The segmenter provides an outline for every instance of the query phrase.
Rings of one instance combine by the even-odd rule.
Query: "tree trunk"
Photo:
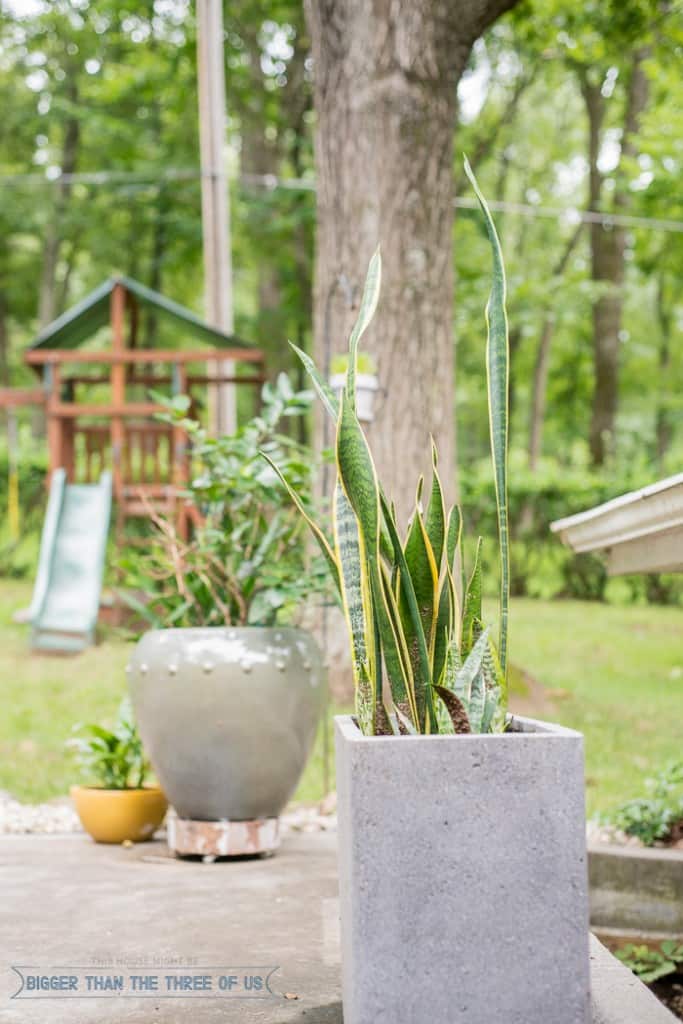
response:
[[[6,300],[6,296],[4,290],[0,289],[0,386],[8,387],[10,383],[9,376],[9,344],[8,313]]]
[[[44,326],[52,321],[57,314],[57,273],[62,237],[63,219],[68,206],[72,190],[72,183],[68,180],[58,180],[56,185],[53,212],[46,229],[43,251],[43,261],[40,286],[38,314],[40,325]],[[80,132],[80,126],[77,117],[73,114],[67,118],[65,125],[60,166],[62,176],[72,175],[76,169]],[[69,103],[74,109],[78,102],[78,93],[76,83],[73,79],[67,91]]]
[[[660,339],[658,357],[660,385],[658,391],[656,417],[656,445],[657,461],[660,471],[665,456],[670,446],[673,432],[669,403],[671,390],[670,374],[671,370],[671,330],[672,318],[671,309],[666,300],[665,291],[664,273],[662,272],[657,279],[656,306],[660,329]]]
[[[625,231],[617,226],[610,228],[597,223],[591,225],[591,256],[593,280],[605,288],[593,305],[593,324],[595,371],[595,385],[590,430],[590,449],[594,465],[602,465],[613,447],[618,398],[618,381],[620,336],[622,317],[625,258]],[[620,155],[620,165],[616,170],[617,185],[614,196],[614,213],[625,213],[629,202],[628,191],[624,184],[621,164],[624,156],[633,155],[641,115],[647,103],[649,85],[642,64],[649,50],[642,48],[634,54],[627,96]],[[598,167],[605,104],[599,86],[584,79],[582,88],[589,124],[590,210],[601,210],[602,176]]]
[[[531,409],[529,428],[529,442],[528,453],[530,470],[535,471],[542,451],[542,440],[545,417],[547,385],[551,345],[556,323],[555,312],[547,311],[543,320],[534,368]],[[562,275],[582,232],[584,224],[580,223],[568,241],[560,259],[552,271],[553,279]]]
[[[476,37],[516,0],[460,1],[428,0],[306,0],[314,64],[318,224],[314,302],[315,349],[318,366],[327,374],[332,355],[345,351],[350,330],[357,313],[365,273],[375,246],[382,244],[383,282],[379,310],[364,345],[377,361],[381,391],[369,435],[381,479],[404,520],[412,507],[418,476],[429,469],[429,432],[437,441],[447,497],[454,497],[456,471],[454,381],[452,229],[453,223],[453,138],[456,115],[456,88]]]

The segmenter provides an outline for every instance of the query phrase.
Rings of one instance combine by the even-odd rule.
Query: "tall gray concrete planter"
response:
[[[129,686],[140,733],[161,786],[181,819],[246,821],[277,817],[295,790],[313,744],[323,693],[323,673],[320,653],[311,635],[300,629],[254,627],[151,630],[139,640],[128,667]]]
[[[344,1024],[587,1024],[589,1017],[588,913],[583,774],[583,741],[580,733],[528,719],[515,719],[510,733],[494,735],[363,737],[351,717],[336,718],[336,739]]]

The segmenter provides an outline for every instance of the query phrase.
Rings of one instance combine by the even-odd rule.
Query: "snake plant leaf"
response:
[[[495,705],[493,711],[493,718],[491,725],[493,731],[504,731],[506,721],[508,702],[508,686],[507,679],[502,670],[494,644],[489,637],[489,643],[484,654],[482,664],[487,690],[496,695]]]
[[[378,561],[380,525],[380,499],[376,471],[366,440],[347,393],[343,393],[338,423],[336,452],[338,473],[345,493],[356,516],[368,560]]]
[[[462,529],[462,515],[459,505],[454,505],[449,510],[447,519],[446,536],[446,569],[449,579],[453,616],[453,627],[457,634],[459,644],[461,641],[461,629],[460,592],[455,583],[456,576],[460,571],[462,563],[461,545]]]
[[[465,158],[465,171],[473,187],[483,213],[492,254],[493,269],[492,284],[486,310],[486,320],[488,334],[486,356],[491,444],[496,496],[500,557],[500,621],[499,656],[503,673],[507,674],[507,655],[510,579],[508,523],[508,484],[507,480],[509,400],[509,345],[506,306],[506,281],[501,247],[492,217],[469,164]]]
[[[310,377],[315,389],[325,408],[336,423],[339,415],[339,402],[333,390],[320,374],[314,362],[310,356],[293,343],[289,342],[290,346],[297,355]],[[380,539],[382,554],[386,557],[391,557],[392,546],[385,526],[382,522]]]
[[[478,537],[474,565],[471,576],[466,588],[464,600],[463,617],[461,640],[461,654],[466,658],[473,647],[476,640],[475,630],[481,622],[482,614],[482,594],[481,561],[482,538]]]
[[[438,572],[425,526],[418,505],[413,518],[404,552],[405,558],[414,589],[424,637],[428,653],[428,674],[423,682],[416,679],[416,692],[418,713],[422,722],[422,714],[426,710],[427,731],[436,731],[437,721],[432,695],[431,684],[434,680],[431,674],[433,659],[438,596]],[[413,627],[409,609],[400,604],[404,629],[411,635]],[[411,636],[411,644],[415,639]]]
[[[343,394],[337,438],[337,454],[339,473],[346,496],[353,510],[358,526],[363,571],[367,573],[367,578],[371,592],[374,623],[378,631],[379,640],[376,664],[379,664],[379,650],[382,651],[394,702],[404,713],[414,718],[416,714],[409,660],[404,638],[398,629],[399,616],[388,578],[383,575],[380,557],[380,500],[375,468],[366,441],[348,397]],[[374,682],[375,701],[381,700],[379,681]]]
[[[384,656],[384,662],[394,705],[403,715],[414,723],[417,721],[412,670],[404,635],[401,629],[399,612],[391,586],[391,582],[385,567],[381,565],[379,573],[380,593],[373,591],[373,596],[376,619],[379,629],[381,649]]]
[[[446,572],[441,586],[435,627],[432,660],[432,678],[435,683],[441,683],[445,665],[449,641],[454,629],[454,603],[457,599],[450,570],[446,566]]]
[[[361,730],[364,734],[373,734],[376,697],[376,686],[373,671],[376,667],[377,655],[373,630],[372,606],[369,582],[365,569],[365,560],[355,514],[339,482],[335,488],[334,503],[334,518],[335,540],[338,561],[340,568],[342,603],[351,641],[352,666],[355,688],[356,712]]]
[[[336,421],[338,417],[339,409],[339,402],[335,393],[319,372],[312,358],[305,352],[292,342],[290,340],[289,344],[298,357],[310,377],[315,389],[325,408],[332,418]]]
[[[346,392],[353,410],[355,411],[355,384],[357,372],[358,348],[360,340],[373,318],[378,302],[381,284],[381,256],[379,246],[372,257],[368,268],[358,317],[350,335],[349,344],[349,357],[346,384]]]
[[[420,511],[418,498],[405,545],[404,554],[413,585],[418,604],[423,629],[428,649],[432,651],[433,635],[438,597],[438,588],[439,576],[433,549]]]
[[[471,700],[474,681],[477,675],[482,674],[482,664],[489,637],[489,631],[487,628],[479,638],[461,668],[456,671],[454,678],[447,671],[446,680],[446,686],[454,692],[469,706]]]
[[[454,734],[464,734],[472,732],[470,721],[467,711],[462,701],[458,698],[454,692],[444,687],[436,685],[434,689],[442,701],[448,713]]]
[[[376,610],[372,607],[375,600],[381,599],[380,560],[380,499],[376,471],[366,440],[351,404],[348,394],[343,391],[337,430],[336,452],[338,476],[344,494],[354,514],[357,530],[360,565],[360,578],[366,646],[374,652],[369,665],[374,699],[380,701],[379,684],[376,673],[379,666],[379,651],[375,651]],[[342,566],[344,559],[340,549],[339,559]]]
[[[485,734],[494,731],[503,731],[495,727],[495,721],[500,705],[500,690],[497,686],[492,689],[487,689],[485,699],[485,705],[480,728],[480,732]]]
[[[397,567],[398,599],[400,618],[412,668],[418,730],[423,731],[426,718],[434,721],[433,702],[431,695],[431,672],[429,656],[417,599],[409,569],[398,533],[395,517],[384,495],[380,495],[383,518],[392,541],[395,563]]]
[[[475,674],[471,682],[470,689],[470,695],[468,703],[468,711],[471,727],[473,732],[478,733],[482,732],[482,723],[484,716],[487,692],[481,663],[478,670]]]
[[[456,688],[456,683],[459,673],[463,666],[461,655],[457,640],[455,636],[451,636],[448,646],[445,665],[442,680],[439,684],[445,686],[460,695]]]
[[[447,521],[446,536],[446,555],[448,567],[454,575],[455,569],[456,558],[459,552],[461,542],[462,528],[462,515],[459,506],[455,505],[449,509]]]
[[[460,508],[455,504],[449,509],[446,526],[445,551],[446,555],[445,562],[445,581],[448,588],[448,599],[450,607],[449,636],[455,632],[459,644],[460,642],[461,617],[459,603],[459,597],[454,578],[456,567],[460,560],[460,549],[462,529],[462,518]],[[435,651],[435,663],[438,656]],[[435,674],[435,679],[438,683],[439,679]]]
[[[438,571],[441,567],[446,527],[446,515],[442,487],[437,468],[438,459],[437,450],[433,439],[431,439],[432,463],[432,485],[425,518],[425,527],[430,543]]]
[[[333,550],[323,531],[308,513],[299,496],[286,479],[281,471],[266,452],[261,451],[262,456],[275,472],[285,488],[293,502],[312,532],[324,557],[340,596],[342,588],[341,583],[340,566]]]
[[[402,735],[419,735],[418,731],[410,720],[404,715],[401,712],[397,707],[395,711],[400,733]]]

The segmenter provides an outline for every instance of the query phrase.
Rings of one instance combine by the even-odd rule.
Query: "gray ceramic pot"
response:
[[[141,734],[159,782],[180,817],[202,820],[244,820],[277,816],[293,794],[311,750],[322,704],[323,676],[321,655],[311,635],[296,628],[203,628],[156,630],[146,633],[137,644],[128,669],[130,691]]]

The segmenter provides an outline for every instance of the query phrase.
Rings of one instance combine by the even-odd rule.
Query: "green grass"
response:
[[[513,709],[539,714],[583,731],[586,738],[588,812],[606,810],[642,791],[643,779],[668,760],[681,756],[683,729],[683,611],[673,608],[619,607],[582,603],[515,600],[512,607],[511,638]],[[28,584],[2,581],[0,587],[0,786],[25,801],[40,801],[66,792],[78,775],[63,746],[75,722],[112,721],[125,688],[124,669],[130,646],[115,637],[75,658],[56,658],[31,655],[28,650],[28,628],[11,623],[12,611],[29,603],[30,591]],[[324,747],[322,728],[295,799],[312,802],[324,796]],[[334,771],[331,708],[328,729],[329,776],[333,785]]]
[[[78,780],[75,767],[63,746],[76,722],[112,720],[125,690],[125,666],[130,646],[120,641],[108,641],[75,657],[51,657],[31,654],[28,647],[29,627],[11,623],[12,612],[29,604],[31,593],[31,585],[2,580],[0,586],[0,786],[24,801],[39,801],[67,792],[71,784]]]
[[[683,755],[683,612],[678,608],[648,607],[621,607],[579,602],[545,602],[518,600],[513,602],[510,631],[512,660],[544,685],[552,716],[562,724],[583,731],[585,738],[588,812],[605,811],[642,792],[644,779],[666,762]]]

